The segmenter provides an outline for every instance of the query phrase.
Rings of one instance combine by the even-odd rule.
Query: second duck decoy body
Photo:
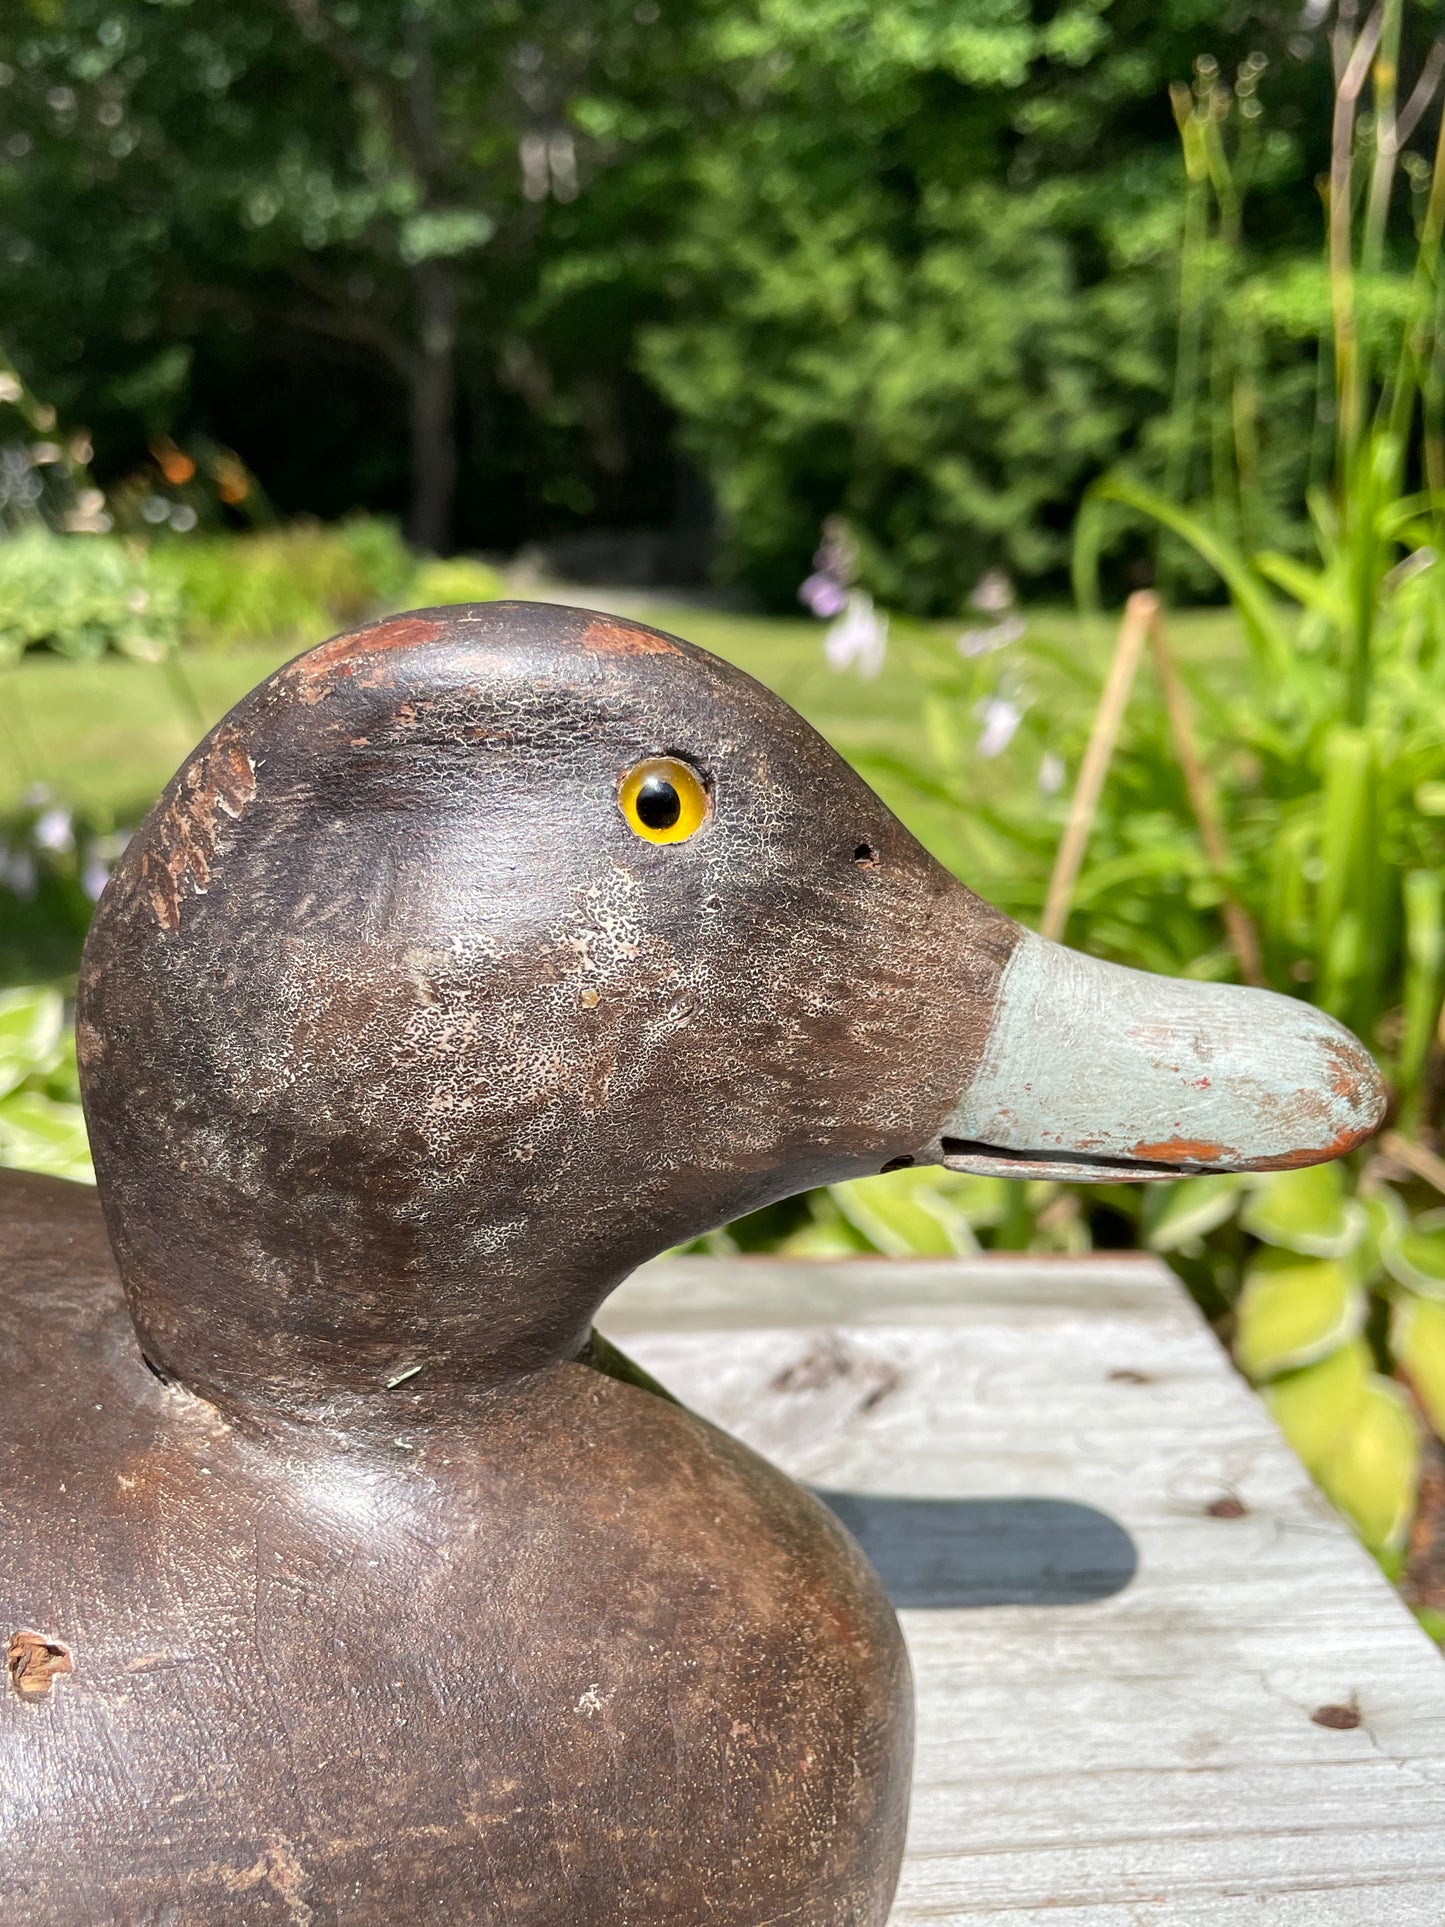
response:
[[[8,1278],[0,1309],[5,1414],[0,1560],[11,1678],[0,1713],[0,1916],[35,1926],[470,1923],[517,1927],[883,1927],[902,1854],[912,1749],[909,1669],[888,1600],[847,1533],[808,1493],[650,1385],[592,1337],[592,1314],[617,1281],[660,1249],[801,1188],[928,1159],[970,1170],[1120,1179],[1306,1163],[1347,1151],[1378,1123],[1381,1086],[1361,1047],[1326,1016],[1270,993],[1150,978],[1082,958],[1031,936],[947,875],[808,726],[745,674],[650,628],[585,611],[502,603],[413,614],[323,644],[262,683],[196,749],[131,843],[101,903],[84,957],[77,1036],[107,1244],[90,1193],[32,1177],[0,1184]]]

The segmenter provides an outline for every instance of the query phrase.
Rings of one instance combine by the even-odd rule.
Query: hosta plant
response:
[[[55,988],[29,986],[0,992],[0,1163],[86,1183],[93,1180],[76,1074],[73,1032],[66,1022],[63,998]]]
[[[1397,1566],[1414,1511],[1424,1424],[1445,1433],[1445,1236],[1432,1213],[1412,1218],[1398,1192],[1369,1168],[1357,1193],[1340,1165],[1246,1177],[1205,1177],[1181,1183],[1145,1207],[1144,1230],[1149,1245],[1187,1265],[1204,1259],[1208,1240],[1241,1233],[1246,1247],[1233,1314],[1234,1352],[1241,1369],[1259,1386],[1282,1429],[1317,1482],[1386,1563]]]

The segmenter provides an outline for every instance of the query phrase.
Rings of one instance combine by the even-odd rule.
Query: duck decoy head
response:
[[[336,1405],[406,1379],[419,1401],[571,1354],[611,1285],[659,1249],[807,1186],[930,1159],[968,1170],[1103,1180],[1285,1166],[1338,1156],[1374,1130],[1383,1109],[1379,1076],[1357,1041],[1323,1014],[1272,993],[1160,979],[1089,960],[1033,936],[951,878],[807,724],[748,676],[680,641],[618,618],[542,605],[498,603],[412,614],[325,643],[279,671],[238,705],[189,758],[131,843],[100,905],[83,961],[78,1028],[84,1095],[107,1220],[144,1348],[156,1367],[217,1401]]]

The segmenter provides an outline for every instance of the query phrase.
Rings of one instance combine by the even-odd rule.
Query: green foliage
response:
[[[1390,171],[1399,156],[1383,95],[1368,134],[1372,187],[1355,237],[1348,232],[1350,142],[1336,150],[1344,175],[1329,275],[1276,305],[1276,320],[1331,328],[1339,439],[1306,503],[1314,558],[1264,546],[1250,348],[1237,329],[1242,302],[1270,308],[1239,266],[1240,152],[1226,154],[1219,128],[1252,95],[1242,86],[1226,101],[1212,71],[1175,96],[1191,196],[1174,395],[1161,446],[1183,501],[1121,469],[1093,489],[1076,533],[1076,575],[1095,603],[1100,555],[1126,513],[1152,523],[1224,583],[1249,646],[1238,664],[1185,678],[1219,800],[1228,858],[1222,871],[1207,861],[1161,707],[1145,698],[1130,716],[1073,901],[1072,938],[1087,950],[1172,973],[1230,977],[1239,968],[1220,922],[1225,891],[1251,915],[1273,987],[1310,996],[1365,1035],[1393,1075],[1403,1123],[1430,1131],[1440,1126],[1437,1034],[1445,957],[1445,737],[1438,720],[1445,703],[1445,444],[1441,438],[1441,232],[1445,225],[1445,144],[1424,173],[1413,266],[1382,269]],[[1423,1420],[1439,1428],[1445,1343],[1436,1314],[1445,1299],[1445,1233],[1402,1167],[1379,1160],[1251,1179],[1197,1179],[1150,1198],[1134,1214],[1141,1239],[1167,1254],[1213,1316],[1232,1330],[1238,1362],[1260,1384],[1315,1477],[1381,1557],[1397,1563],[1414,1508]],[[1040,713],[1022,645],[1004,639],[974,662],[905,634],[899,650],[918,681],[921,731],[933,755],[911,775],[915,796],[975,819],[948,854],[957,869],[1020,914],[1037,909],[1060,829],[1058,808],[982,810],[968,739],[981,709],[1008,706],[1014,755],[1054,755],[1076,768],[1082,733],[1069,719]],[[1057,668],[1097,697],[1097,676],[1056,658]]]
[[[948,1172],[938,1167],[919,1167],[841,1183],[767,1209],[698,1241],[690,1249],[717,1255],[764,1249],[797,1258],[847,1257],[870,1253],[891,1257],[971,1255],[983,1249],[1077,1252],[1088,1248],[1088,1231],[1076,1197],[1066,1187],[1042,1182],[1019,1184],[999,1179]]]
[[[1078,527],[1075,574],[1087,598],[1095,595],[1099,552],[1118,509],[1148,518],[1220,576],[1251,646],[1247,680],[1235,696],[1200,692],[1216,732],[1236,747],[1222,790],[1231,874],[1218,880],[1253,916],[1268,977],[1282,990],[1300,986],[1368,1039],[1393,1071],[1402,1122],[1432,1131],[1439,1122],[1425,1075],[1440,1014],[1445,937],[1445,847],[1431,801],[1445,790],[1445,579],[1438,562],[1445,529],[1445,451],[1441,444],[1441,238],[1445,223],[1445,137],[1433,164],[1405,153],[1419,184],[1413,265],[1384,273],[1392,183],[1403,144],[1396,136],[1396,68],[1402,0],[1387,0],[1342,64],[1328,218],[1328,309],[1336,423],[1331,482],[1308,493],[1313,560],[1242,540],[1257,535],[1249,435],[1213,452],[1208,503],[1193,505],[1120,472],[1096,484]],[[1212,1274],[1234,1306],[1236,1358],[1254,1379],[1269,1382],[1275,1414],[1324,1489],[1383,1557],[1398,1556],[1415,1507],[1423,1418],[1439,1430],[1445,1241],[1429,1213],[1414,1220],[1385,1178],[1407,1173],[1372,1163],[1356,1197],[1339,1165],[1248,1183],[1233,1214],[1193,1231],[1194,1246],[1241,1234],[1263,1241],[1237,1286],[1228,1263]],[[1213,233],[1227,270],[1237,241],[1240,191],[1219,134],[1218,88],[1177,99],[1198,245]],[[1190,312],[1186,286],[1176,387],[1177,413],[1195,406],[1206,317]],[[1228,302],[1214,303],[1214,366],[1239,390],[1238,345],[1227,338]],[[1357,141],[1353,117],[1378,27],[1386,50],[1372,66],[1373,116]],[[1390,1316],[1370,1322],[1373,1352],[1361,1342],[1369,1295]],[[1397,1366],[1414,1385],[1415,1403],[1388,1374]],[[1190,468],[1180,461],[1173,480],[1182,494]],[[1369,194],[1353,196],[1367,161]]]
[[[1403,1292],[1395,1298],[1390,1334],[1392,1350],[1403,1368],[1436,1436],[1445,1437],[1445,1303]]]
[[[1156,1251],[1166,1253],[1194,1243],[1226,1222],[1234,1215],[1245,1179],[1232,1173],[1188,1179],[1161,1189],[1159,1203],[1152,1212],[1149,1242]]]
[[[1405,1229],[1390,1225],[1380,1243],[1380,1258],[1392,1278],[1412,1293],[1420,1296],[1445,1300],[1445,1237],[1437,1223],[1424,1220]]]
[[[467,480],[486,479],[486,508],[467,536],[495,542],[492,520],[516,526],[518,493],[537,497],[577,466],[607,484],[628,377],[626,312],[643,305],[643,288],[625,292],[622,330],[598,329],[595,314],[618,304],[593,274],[569,305],[574,320],[552,330],[553,366],[528,357],[521,340],[541,269],[576,254],[580,225],[594,254],[611,246],[616,213],[595,183],[622,160],[642,159],[691,118],[693,69],[685,20],[622,0],[596,0],[584,10],[550,0],[481,7],[450,0],[400,7],[381,0],[152,5],[146,0],[19,0],[0,14],[0,87],[9,144],[0,189],[0,312],[19,363],[68,418],[91,424],[107,479],[134,463],[150,440],[217,421],[282,504],[337,516],[361,500],[385,507],[405,498],[411,457],[412,535],[426,547],[445,545],[460,368],[477,425]],[[626,206],[670,204],[638,180]],[[638,454],[655,466],[655,437]]]
[[[1193,431],[1182,415],[1169,435],[1145,430],[1170,401],[1173,292],[1180,242],[1174,167],[1162,105],[1167,85],[1198,53],[1195,7],[1066,8],[1049,19],[1023,4],[830,6],[838,31],[820,30],[813,6],[755,0],[718,28],[719,80],[742,108],[687,158],[687,216],[666,257],[674,300],[642,334],[642,364],[680,415],[684,444],[710,476],[724,515],[730,567],[777,598],[797,581],[823,512],[842,509],[860,540],[865,585],[896,608],[953,610],[989,564],[1038,580],[1063,563],[1073,501],[1086,478],[1138,440],[1155,473]],[[1271,213],[1274,259],[1299,244],[1307,165],[1297,101],[1314,93],[1323,110],[1323,64],[1277,61],[1270,77],[1276,120],[1251,134],[1250,176]],[[1274,24],[1242,13],[1217,35],[1241,66],[1241,84],[1253,112]],[[1281,451],[1264,435],[1266,480],[1275,498],[1304,470],[1308,415],[1297,407],[1276,413]],[[1308,351],[1286,341],[1275,359],[1305,366],[1303,397],[1309,401]],[[1210,281],[1195,249],[1194,279]]]
[[[979,1248],[965,1210],[939,1172],[900,1171],[885,1177],[857,1180],[831,1186],[831,1197],[842,1219],[872,1248],[893,1256],[949,1256],[966,1254]]]
[[[446,0],[401,9],[378,0],[156,6],[145,0],[19,0],[0,17],[0,74],[11,146],[0,188],[0,313],[21,366],[67,418],[93,427],[107,480],[134,464],[152,439],[207,428],[234,444],[287,512],[392,505],[459,440],[463,540],[498,548],[576,525],[669,524],[679,508],[667,413],[727,520],[728,566],[779,601],[790,599],[824,512],[846,507],[863,535],[871,585],[901,607],[954,607],[986,563],[1057,574],[1077,487],[1140,438],[1162,474],[1162,443],[1147,428],[1171,395],[1171,299],[1181,235],[1166,89],[1210,42],[1269,104],[1250,167],[1259,220],[1252,263],[1288,261],[1306,244],[1329,74],[1325,38],[1261,0],[1242,0],[1224,21],[1192,0],[1022,1],[699,0],[687,7],[525,0],[485,9]],[[1310,357],[1264,310],[1249,338],[1280,340],[1272,380]],[[1276,408],[1285,469],[1303,466],[1307,420]],[[467,400],[461,429],[447,397],[454,379]]]
[[[1430,164],[1396,139],[1393,56],[1373,67],[1373,120],[1357,143],[1353,128],[1354,96],[1342,88],[1337,112],[1325,279],[1334,389],[1332,485],[1308,491],[1313,561],[1239,539],[1259,526],[1250,511],[1253,441],[1239,433],[1213,455],[1208,501],[1194,505],[1119,471],[1092,488],[1076,533],[1075,574],[1082,598],[1096,605],[1099,556],[1118,509],[1154,523],[1219,575],[1252,645],[1251,675],[1219,731],[1236,746],[1233,793],[1224,796],[1234,872],[1227,882],[1258,923],[1268,975],[1282,989],[1299,985],[1393,1060],[1412,1123],[1445,960],[1445,836],[1424,803],[1445,784],[1445,742],[1437,723],[1445,692],[1445,574],[1437,564],[1445,531],[1445,455],[1437,419],[1442,365],[1440,246],[1445,220],[1445,145]],[[1219,131],[1231,104],[1215,82],[1176,100],[1194,214],[1228,271],[1237,256],[1242,188]],[[1415,212],[1413,264],[1383,273],[1393,174],[1407,162],[1424,195]],[[1188,432],[1198,389],[1199,328],[1185,295],[1176,385]],[[1212,320],[1216,359],[1231,354],[1228,311],[1217,304]],[[1374,22],[1398,46],[1403,0],[1391,0]],[[1356,68],[1363,81],[1373,27],[1357,43]],[[1368,161],[1370,195],[1361,209],[1352,192]]]
[[[73,1034],[64,1023],[64,1002],[56,989],[31,986],[0,992],[0,1164],[85,1182],[93,1181],[75,1066]]]
[[[1337,1435],[1332,1448],[1314,1470],[1323,1490],[1349,1519],[1367,1545],[1391,1562],[1401,1550],[1415,1509],[1421,1458],[1419,1425],[1414,1410],[1400,1387],[1390,1379],[1373,1373]]]
[[[1353,1338],[1302,1369],[1284,1370],[1264,1388],[1264,1397],[1275,1418],[1308,1470],[1315,1474],[1330,1461],[1342,1434],[1346,1432],[1374,1375],[1372,1351],[1364,1338]]]
[[[57,803],[45,790],[36,787],[19,808],[0,818],[0,986],[22,984],[41,974],[56,980],[73,976],[96,899],[126,839]],[[0,753],[6,746],[0,733]]]
[[[312,522],[242,535],[165,536],[150,544],[97,535],[66,538],[37,526],[0,541],[0,665],[35,647],[73,658],[94,659],[109,650],[136,660],[155,663],[171,655],[182,641],[195,647],[222,650],[274,641],[291,641],[299,648],[388,609],[494,599],[504,591],[497,572],[468,558],[418,560],[409,552],[392,523],[376,518],[355,518],[329,528]]]
[[[1312,505],[1321,558],[1315,567],[1272,553],[1249,557],[1207,523],[1122,477],[1102,483],[1094,499],[1124,502],[1177,532],[1221,572],[1254,647],[1249,681],[1232,701],[1200,696],[1216,713],[1215,729],[1227,742],[1225,806],[1235,870],[1231,885],[1259,923],[1269,975],[1282,989],[1305,983],[1320,1002],[1397,1060],[1411,1102],[1438,1007],[1442,968],[1441,870],[1445,863],[1445,819],[1424,808],[1445,783],[1445,743],[1437,723],[1445,692],[1445,575],[1435,566],[1441,511],[1431,495],[1404,495],[1398,478],[1404,449],[1384,433],[1369,438],[1352,473],[1344,514],[1322,495]],[[1276,584],[1296,599],[1293,612],[1279,605]],[[1091,880],[1086,875],[1079,897],[1088,905]]]
[[[183,614],[187,640],[203,647],[226,648],[272,638],[293,638],[299,646],[324,637],[404,598],[415,602],[412,587],[417,569],[393,525],[373,518],[360,518],[330,528],[312,523],[247,535],[165,538],[156,543],[146,559],[150,576],[167,590]]]
[[[1161,289],[1155,274],[1123,263],[1106,283],[1087,287],[1048,203],[1025,205],[990,183],[935,189],[914,213],[908,250],[878,246],[888,219],[864,180],[828,209],[767,204],[779,184],[742,155],[701,168],[708,197],[684,248],[688,276],[717,284],[695,319],[658,325],[643,337],[644,366],[682,417],[685,443],[711,474],[727,531],[729,568],[779,598],[797,581],[823,508],[841,504],[860,538],[866,584],[895,608],[957,608],[985,567],[1000,562],[1034,580],[1057,568],[1065,553],[1058,511],[1118,448],[1121,426],[1159,402],[1165,365],[1157,328]],[[796,156],[796,187],[817,195],[834,166],[809,152]]]
[[[116,539],[98,535],[62,538],[37,525],[0,541],[0,666],[31,648],[47,648],[65,656],[91,660],[111,650],[139,661],[157,662],[171,652],[180,640],[180,601],[173,588],[148,569],[146,556]]]
[[[406,600],[411,607],[424,608],[493,600],[505,595],[505,583],[495,570],[472,558],[459,557],[448,559],[424,559],[412,575],[406,589]]]
[[[1270,1174],[1249,1184],[1239,1218],[1244,1229],[1270,1246],[1323,1259],[1341,1260],[1358,1246],[1367,1214],[1357,1201],[1347,1198],[1342,1167],[1332,1164]]]
[[[0,534],[44,526],[78,532],[103,532],[109,525],[102,515],[104,497],[94,486],[86,466],[91,454],[89,438],[83,433],[68,436],[57,433],[57,412],[31,391],[4,351],[0,347]]]
[[[1286,1369],[1312,1363],[1327,1355],[1362,1327],[1365,1311],[1364,1299],[1347,1266],[1336,1260],[1304,1258],[1286,1249],[1260,1251],[1248,1268],[1237,1310],[1236,1357],[1249,1376],[1262,1380]]]
[[[1431,1238],[1428,1216],[1412,1224],[1398,1194],[1373,1175],[1367,1195],[1351,1198],[1344,1168],[1335,1165],[1240,1180],[1227,1199],[1231,1217],[1265,1241],[1247,1262],[1233,1315],[1235,1355],[1242,1369],[1263,1388],[1274,1415],[1307,1468],[1373,1549],[1387,1558],[1398,1554],[1415,1508],[1423,1418],[1438,1430],[1445,1412],[1445,1305],[1418,1294],[1418,1275],[1407,1255]],[[1156,1219],[1151,1244],[1175,1256],[1185,1243],[1172,1230],[1185,1184]],[[1421,1410],[1380,1367],[1392,1359],[1407,1373]],[[1192,1235],[1197,1246],[1229,1220],[1201,1218]],[[1367,1319],[1372,1304],[1389,1314],[1383,1322]],[[1445,1276],[1426,1288],[1445,1291]]]

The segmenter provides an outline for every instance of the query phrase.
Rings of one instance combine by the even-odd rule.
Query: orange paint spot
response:
[[[1166,1141],[1137,1143],[1132,1149],[1131,1156],[1143,1161],[1166,1163],[1197,1162],[1213,1162],[1233,1156],[1227,1148],[1213,1142],[1174,1138]]]
[[[1333,1064],[1333,1070],[1330,1080],[1331,1088],[1336,1095],[1348,1101],[1357,1102],[1361,1094],[1361,1083],[1358,1062],[1352,1053],[1333,1044],[1329,1051]]]
[[[447,624],[434,619],[413,615],[403,615],[361,630],[339,636],[310,650],[282,673],[305,702],[313,703],[323,698],[332,674],[345,677],[354,675],[358,666],[372,657],[435,642],[447,633]]]
[[[658,632],[630,623],[596,620],[589,624],[582,637],[582,646],[596,654],[609,655],[671,654],[681,653],[674,641]]]
[[[1356,1148],[1374,1134],[1375,1126],[1365,1127],[1347,1127],[1341,1130],[1325,1145],[1284,1154],[1253,1166],[1258,1169],[1298,1169],[1329,1161],[1344,1155]]]

